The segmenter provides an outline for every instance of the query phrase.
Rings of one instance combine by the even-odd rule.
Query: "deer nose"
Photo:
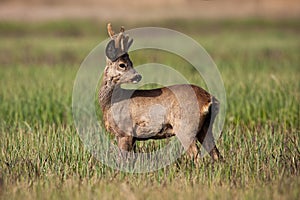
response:
[[[132,80],[133,83],[138,83],[142,78],[143,77],[139,74],[136,74],[136,75]]]

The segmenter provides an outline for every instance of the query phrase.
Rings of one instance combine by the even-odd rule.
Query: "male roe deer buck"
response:
[[[205,150],[208,151],[214,162],[221,157],[215,144],[212,132],[212,125],[219,109],[219,102],[211,95],[203,89],[197,86],[185,84],[172,86],[149,90],[128,90],[120,88],[122,83],[138,83],[142,77],[134,68],[128,54],[128,49],[134,41],[124,34],[124,28],[122,27],[120,33],[115,35],[110,24],[106,28],[111,39],[106,47],[106,65],[99,93],[99,101],[103,114],[103,118],[106,130],[115,135],[120,150],[127,151],[131,151],[136,141],[152,139],[162,139],[177,135],[190,156],[199,159],[199,149],[196,143],[197,140],[201,143]],[[191,96],[195,96],[194,100]]]

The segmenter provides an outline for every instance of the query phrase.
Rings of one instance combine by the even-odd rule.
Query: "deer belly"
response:
[[[136,122],[134,129],[134,134],[133,132],[134,137],[141,138],[150,138],[156,135],[162,131],[163,125],[161,124],[156,123],[152,123],[148,121],[141,121],[137,123]]]
[[[135,136],[138,140],[149,139],[161,139],[171,137],[175,135],[174,131],[171,125],[169,124],[161,124],[154,126],[153,125],[151,126],[143,122],[144,123],[136,124],[136,125],[134,129],[134,138]]]
[[[166,117],[166,113],[167,115],[166,109],[162,106],[158,104],[156,104],[151,106],[151,107],[147,109],[142,109],[145,111],[136,113],[133,117],[134,126],[133,128],[134,132],[133,133],[134,137],[141,138],[151,138],[165,133],[166,131],[170,126],[167,126]]]

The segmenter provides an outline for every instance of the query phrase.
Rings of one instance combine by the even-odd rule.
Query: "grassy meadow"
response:
[[[72,117],[72,90],[77,70],[85,57],[96,45],[106,38],[105,24],[94,21],[66,21],[25,24],[20,22],[0,22],[0,199],[81,199],[85,198],[92,199],[298,199],[300,195],[300,146],[299,142],[300,130],[300,26],[299,21],[264,21],[256,20],[234,21],[197,21],[170,20],[161,22],[123,24],[128,28],[132,28],[150,25],[167,27],[183,32],[199,42],[209,53],[217,65],[223,78],[227,96],[227,111],[222,136],[217,142],[218,148],[226,161],[212,164],[208,156],[196,165],[184,156],[166,168],[151,173],[137,174],[124,173],[107,167],[96,159],[86,150],[75,129]],[[175,59],[152,52],[145,54],[141,53],[132,54],[132,60],[135,65],[153,61],[180,68],[182,63]],[[195,73],[191,70],[186,70],[185,74],[192,79]],[[159,142],[149,141],[146,146],[159,145]],[[117,22],[115,28],[122,24]],[[204,87],[203,82],[198,83]]]

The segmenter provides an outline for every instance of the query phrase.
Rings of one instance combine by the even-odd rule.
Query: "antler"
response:
[[[113,37],[115,34],[113,30],[112,31],[112,27],[111,23],[108,23],[107,26],[108,33],[111,38],[113,39]]]
[[[123,33],[124,32],[120,32],[118,36],[115,41],[116,41],[115,46],[116,48],[120,48],[120,46],[121,45],[121,47],[125,45],[121,44],[123,43],[122,41],[124,40],[122,40],[124,36]],[[124,48],[122,48],[120,49],[124,50]]]
[[[133,41],[132,39],[129,39],[129,36],[124,34],[125,30],[124,26],[121,27],[120,31],[121,32],[116,35],[112,29],[112,27],[111,23],[108,23],[107,26],[108,33],[111,39],[111,40],[107,46],[106,51],[106,56],[112,60],[116,59],[119,56],[127,52]]]

